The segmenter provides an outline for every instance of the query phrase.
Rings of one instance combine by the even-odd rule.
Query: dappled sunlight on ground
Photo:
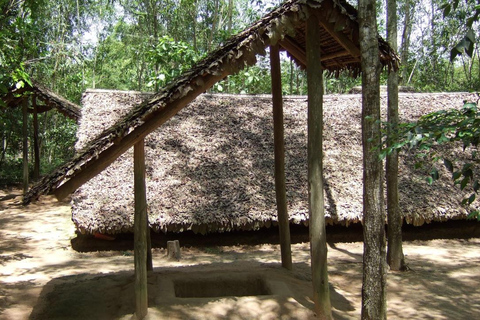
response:
[[[18,197],[0,202],[0,319],[68,319],[71,314],[82,315],[89,319],[129,319],[133,311],[133,254],[131,250],[84,252],[73,251],[71,241],[75,236],[69,203],[59,203],[50,197],[44,197],[37,203],[22,208]],[[308,243],[292,244],[293,269],[290,273],[280,268],[280,251],[277,244],[222,246],[220,242],[218,246],[200,247],[182,247],[181,261],[168,260],[166,249],[158,248],[153,249],[154,272],[149,274],[150,310],[149,319],[198,319],[253,318],[276,319],[282,316],[286,319],[308,319],[313,308],[311,297],[310,247]],[[480,293],[478,289],[480,285],[480,239],[464,240],[405,241],[404,249],[410,272],[388,272],[388,316],[392,319],[476,319],[480,313]],[[203,274],[237,274],[243,272],[273,276],[289,288],[286,295],[231,297],[186,300],[176,299],[169,304],[162,298],[162,289],[158,281],[176,276],[197,278]],[[329,243],[328,267],[333,311],[336,319],[360,319],[362,268],[362,242],[351,243]]]

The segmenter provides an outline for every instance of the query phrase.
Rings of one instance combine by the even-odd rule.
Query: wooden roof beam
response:
[[[341,57],[349,56],[351,54],[347,51],[338,51],[340,52],[329,53],[331,54],[326,54],[321,56],[321,62],[334,59]]]
[[[347,52],[354,57],[360,59],[360,49],[344,34],[340,31],[336,31],[335,24],[330,23],[326,18],[317,12],[313,13],[318,16],[318,20],[320,25],[341,45],[342,45]],[[338,30],[338,25],[337,28]]]
[[[297,42],[290,37],[286,36],[283,40],[278,43],[286,50],[296,59],[306,67],[306,53],[305,49],[300,46]],[[349,55],[349,53],[344,51],[326,55],[324,56],[322,51],[320,48],[321,56],[321,62],[328,60],[333,59],[337,57]],[[326,67],[322,65],[322,67]]]
[[[39,105],[38,104],[36,112],[35,110],[34,108],[30,108],[28,109],[28,113],[43,113],[51,110],[54,108],[51,106],[43,105]]]
[[[306,57],[306,53],[304,49],[294,40],[291,37],[285,36],[283,40],[279,42],[280,46],[281,46],[285,49],[294,57],[305,66],[307,65]]]

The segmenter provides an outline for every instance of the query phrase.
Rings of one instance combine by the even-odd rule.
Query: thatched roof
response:
[[[78,123],[81,116],[81,108],[77,105],[58,95],[46,87],[32,80],[32,85],[26,84],[25,87],[19,89],[13,88],[7,93],[0,96],[9,107],[16,107],[20,105],[24,99],[30,98],[28,95],[22,95],[17,97],[19,94],[27,92],[34,94],[44,104],[38,105],[37,112],[43,112],[55,109],[62,114]],[[33,109],[28,111],[33,112]]]
[[[199,97],[167,123],[146,138],[147,198],[149,219],[152,229],[159,231],[173,231],[192,230],[199,233],[234,230],[249,230],[276,224],[277,218],[275,199],[272,104],[270,96],[234,96],[205,94]],[[361,95],[326,95],[324,107],[325,129],[324,135],[325,197],[328,223],[346,225],[362,220],[362,199]],[[73,220],[77,228],[84,233],[111,233],[133,231],[134,196],[133,187],[133,151],[129,150],[104,171],[77,190],[72,197]],[[402,154],[400,161],[400,207],[407,222],[418,226],[426,222],[465,218],[467,213],[461,206],[462,193],[452,185],[447,173],[443,172],[443,178],[431,186],[424,181],[424,172],[414,169],[415,157]],[[307,108],[306,97],[286,97],[284,105],[287,194],[288,210],[291,223],[308,224],[307,169]],[[145,97],[139,93],[91,90],[83,95],[84,113],[78,133],[78,148],[82,148],[94,136],[109,126]],[[462,93],[446,94],[400,94],[401,121],[411,121],[428,112],[463,105],[463,100],[474,99],[473,95]],[[461,150],[448,149],[444,152],[462,154]],[[385,111],[386,97],[382,95],[382,107]]]
[[[305,56],[304,35],[306,18],[312,14],[318,17],[320,31],[323,43],[320,49],[323,55],[322,62],[324,68],[332,72],[349,70],[355,74],[360,71],[360,55],[358,39],[358,24],[356,20],[356,10],[343,0],[289,0],[239,34],[233,37],[220,48],[209,55],[190,70],[162,89],[157,94],[136,106],[85,146],[72,160],[33,187],[24,198],[25,204],[43,194],[53,192],[61,198],[68,194],[100,172],[128,149],[170,118],[199,95],[217,82],[245,67],[256,63],[256,54],[265,54],[265,49],[270,45],[278,44],[299,62],[306,61]],[[386,43],[379,39],[379,56],[383,65],[392,68],[398,68],[398,57]]]

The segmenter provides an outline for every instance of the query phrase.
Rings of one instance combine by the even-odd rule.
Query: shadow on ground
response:
[[[204,235],[196,234],[191,231],[187,231],[180,233],[163,233],[151,232],[152,248],[166,248],[167,241],[174,240],[179,240],[182,247],[207,247],[221,244],[225,246],[242,245],[279,244],[279,233],[277,225],[255,231],[238,231],[219,233],[211,233]],[[402,228],[404,241],[421,240],[446,239],[466,239],[480,237],[480,222],[471,220],[453,220],[445,222],[434,222],[418,227],[404,223]],[[79,252],[85,252],[109,250],[133,250],[133,234],[125,233],[124,234],[110,235],[116,239],[109,241],[96,238],[91,235],[78,234],[71,241],[72,248]],[[348,227],[336,225],[327,227],[327,242],[332,243],[339,243],[363,241],[363,229],[359,222]],[[290,224],[291,244],[309,242],[309,231],[307,226]]]
[[[222,263],[172,268],[157,268],[148,276],[149,312],[154,319],[304,319],[314,319],[313,306],[311,298],[311,280],[305,279],[304,270],[309,270],[309,266],[304,263],[297,264],[292,272],[282,269],[278,263],[259,264],[254,262],[245,262],[240,266],[234,263]],[[134,272],[118,272],[109,274],[84,274],[56,278],[48,282],[43,288],[29,319],[129,319],[135,310],[134,301]],[[191,285],[191,292],[195,292],[194,286],[203,286],[198,291],[204,293],[207,284],[214,285],[219,296],[177,297],[178,289],[175,285],[181,280],[182,285]],[[231,295],[232,291],[239,290],[246,286],[251,286],[252,280],[266,282],[271,289],[257,295]],[[331,300],[334,308],[340,312],[354,310],[353,304],[331,286]],[[223,286],[229,294],[221,294]],[[230,287],[234,279],[236,284],[234,288]]]

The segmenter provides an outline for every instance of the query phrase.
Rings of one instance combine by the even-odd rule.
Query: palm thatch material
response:
[[[275,225],[277,220],[274,181],[272,105],[270,96],[237,96],[205,94],[199,97],[167,123],[146,138],[147,197],[149,221],[153,230],[165,232],[191,230],[198,233],[256,229]],[[361,95],[326,95],[324,108],[325,128],[325,191],[327,223],[348,225],[362,220],[362,198]],[[82,233],[108,233],[131,232],[133,228],[133,151],[130,149],[103,172],[82,186],[72,197],[73,222]],[[460,205],[463,193],[453,186],[447,173],[443,171],[442,178],[431,187],[424,181],[425,170],[415,169],[415,156],[403,154],[400,160],[400,207],[407,223],[421,225],[426,222],[465,218],[468,211]],[[307,97],[285,97],[285,125],[287,197],[289,214],[291,223],[308,225],[306,141]],[[91,90],[83,95],[84,112],[78,133],[77,148],[81,149],[90,139],[109,126],[145,97],[144,93]],[[463,105],[463,100],[474,99],[473,95],[461,93],[439,94],[400,94],[401,121],[411,121],[428,112]],[[461,149],[442,150],[460,157],[464,154]],[[385,110],[386,97],[382,96],[382,105]]]
[[[32,81],[32,85],[27,85],[24,87],[19,89],[13,88],[7,93],[0,96],[7,106],[14,107],[21,105],[22,101],[30,97],[27,95],[22,95],[18,97],[16,96],[22,93],[29,92],[35,95],[43,104],[38,106],[37,112],[43,112],[55,109],[62,114],[78,123],[81,116],[81,108],[77,105],[58,95],[51,90],[37,82]],[[33,110],[29,110],[29,112],[33,112]]]
[[[317,16],[323,45],[319,49],[323,53],[321,63],[325,69],[331,72],[349,71],[354,74],[358,74],[360,70],[360,55],[358,39],[358,23],[356,19],[356,10],[343,0],[289,0],[242,32],[228,40],[222,47],[210,54],[188,71],[150,98],[131,109],[123,116],[86,145],[71,161],[52,173],[30,189],[24,198],[24,203],[28,203],[41,195],[54,192],[60,199],[103,170],[127,149],[161,125],[199,95],[217,82],[243,68],[256,62],[256,54],[264,55],[267,46],[278,44],[302,65],[306,62],[304,40],[306,19],[312,14]],[[398,69],[398,57],[384,40],[379,39],[379,59],[386,68]]]

